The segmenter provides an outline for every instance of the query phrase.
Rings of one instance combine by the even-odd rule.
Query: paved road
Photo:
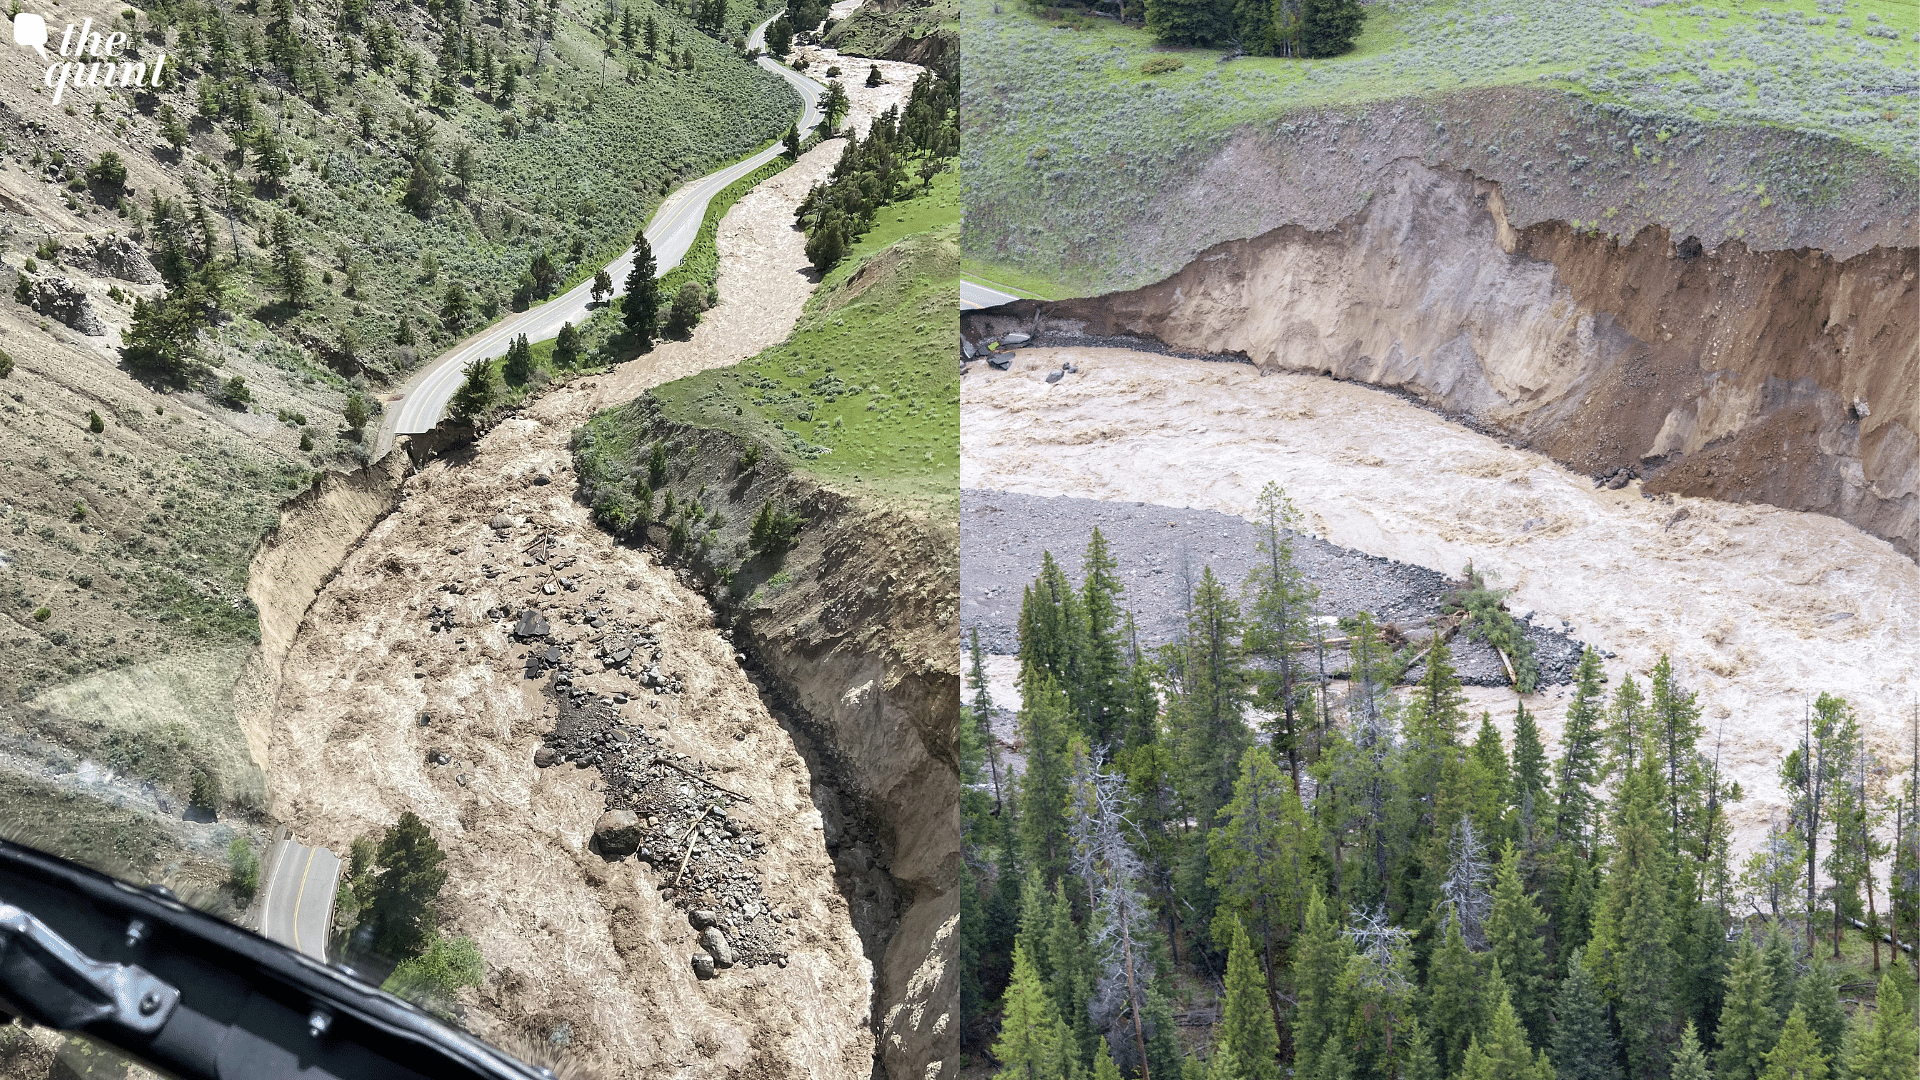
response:
[[[962,278],[959,291],[960,306],[964,309],[981,309],[1011,302],[1022,298],[1017,296]]]
[[[261,934],[325,963],[333,905],[342,863],[330,850],[306,846],[290,839],[277,842],[269,852],[260,921]]]
[[[564,323],[580,324],[590,312],[591,277],[565,293],[524,312],[512,313],[453,346],[411,376],[398,394],[388,399],[375,454],[380,457],[392,445],[395,435],[430,431],[444,415],[448,403],[464,380],[464,368],[479,358],[503,355],[514,338],[524,333],[531,342],[555,337]],[[778,142],[752,156],[676,189],[661,205],[645,230],[661,275],[678,265],[697,236],[709,201],[723,189],[783,152]],[[798,124],[803,134],[820,121],[818,100],[825,87],[769,57],[762,56],[757,63],[790,82],[804,101]],[[605,267],[619,294],[632,267],[632,251],[628,250]],[[771,19],[754,29],[748,45],[764,49],[763,33]]]

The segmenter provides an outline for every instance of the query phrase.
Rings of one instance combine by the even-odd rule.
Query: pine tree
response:
[[[1400,1080],[1443,1080],[1443,1075],[1426,1028],[1417,1017],[1409,1018],[1404,1041],[1405,1049]]]
[[[1296,1049],[1295,1077],[1319,1076],[1318,1060],[1330,1040],[1337,1046],[1345,1026],[1346,1011],[1339,987],[1351,951],[1346,938],[1341,934],[1318,887],[1310,892],[1302,934],[1294,953],[1293,976],[1294,1007],[1291,1018],[1291,1036]]]
[[[1049,885],[1068,872],[1067,807],[1071,763],[1069,756],[1073,734],[1065,697],[1050,676],[1030,667],[1022,673],[1023,705],[1017,722],[1028,754],[1027,768],[1021,779],[1019,831],[1023,862],[1038,869]]]
[[[1510,784],[1510,766],[1501,737],[1491,721],[1490,712],[1484,711],[1471,753],[1483,769],[1492,788],[1494,806],[1503,808],[1512,802]],[[1481,823],[1491,828],[1493,820]]]
[[[1033,584],[1025,589],[1016,629],[1019,643],[1018,657],[1023,671],[1032,668],[1049,676],[1066,695],[1071,709],[1084,683],[1086,640],[1085,618],[1078,594],[1049,552],[1043,550],[1041,570]],[[1072,708],[1078,730],[1087,733],[1079,722],[1082,713]]]
[[[1848,1080],[1920,1080],[1920,1024],[1916,1024],[1913,1005],[1903,995],[1895,974],[1891,970],[1880,977],[1873,1011],[1859,1010],[1849,1031],[1845,1068]]]
[[[1820,1050],[1818,1038],[1808,1025],[1804,1011],[1796,1005],[1788,1016],[1775,1046],[1766,1056],[1766,1065],[1760,1076],[1760,1080],[1825,1080],[1829,1071],[1826,1057]]]
[[[275,214],[271,228],[272,266],[275,281],[288,305],[296,306],[304,302],[309,292],[309,276],[304,258],[295,245],[290,222],[286,214]]]
[[[1112,1057],[1106,1041],[1103,1037],[1098,1043],[1092,1076],[1093,1080],[1121,1080],[1121,1075]]]
[[[1607,1020],[1604,1002],[1578,948],[1569,954],[1566,977],[1561,981],[1554,1007],[1554,1027],[1551,1058],[1554,1063],[1557,1080],[1619,1080],[1618,1049]]]
[[[1057,1072],[1063,1045],[1070,1037],[1054,1008],[1024,947],[1016,945],[1012,978],[1003,997],[1003,1017],[999,1036],[992,1048],[993,1056],[1004,1066],[994,1080],[1062,1080]]]
[[[1124,588],[1116,574],[1117,566],[1098,527],[1094,528],[1083,559],[1084,577],[1080,608],[1083,614],[1084,638],[1080,710],[1087,733],[1095,746],[1109,746],[1123,734],[1126,709],[1126,669],[1123,653],[1118,599]]]
[[[1694,1023],[1689,1020],[1684,1027],[1673,1058],[1670,1080],[1711,1080],[1707,1059],[1698,1039]]]
[[[1269,735],[1274,750],[1284,758],[1297,791],[1300,772],[1300,735],[1310,704],[1308,676],[1294,653],[1310,639],[1312,605],[1319,593],[1294,561],[1293,535],[1300,525],[1298,513],[1277,484],[1269,481],[1261,491],[1257,507],[1259,536],[1256,565],[1248,580],[1253,596],[1248,651],[1264,657],[1266,670],[1257,676],[1259,687],[1256,699],[1260,707],[1273,715]]]
[[[1783,1019],[1790,1011],[1797,996],[1798,982],[1797,949],[1794,941],[1784,930],[1780,922],[1770,924],[1763,950],[1763,959],[1769,973],[1772,992],[1772,1005],[1776,1021]]]
[[[1552,1072],[1544,1055],[1534,1054],[1507,995],[1501,992],[1495,999],[1483,1032],[1472,1039],[1464,1055],[1459,1080],[1550,1080]]]
[[[1064,881],[1055,881],[1045,928],[1048,990],[1055,1008],[1075,1036],[1077,1057],[1090,1053],[1094,1034],[1090,1025],[1087,1006],[1091,990],[1092,973],[1081,927],[1074,921],[1072,903],[1066,894]]]
[[[1597,652],[1589,646],[1584,652],[1576,674],[1576,687],[1563,725],[1561,743],[1563,753],[1555,767],[1556,839],[1569,841],[1585,849],[1593,828],[1594,796],[1591,789],[1599,778],[1602,710],[1602,671]]]
[[[783,151],[790,161],[797,161],[801,151],[801,142],[796,125],[790,125],[789,129],[783,139]]]
[[[1237,1080],[1279,1080],[1278,1036],[1266,983],[1255,948],[1238,918],[1231,918],[1228,965],[1225,985],[1226,997],[1222,1026],[1215,1034],[1216,1044],[1231,1050],[1238,1062]]]
[[[1512,754],[1512,802],[1522,808],[1532,805],[1536,814],[1545,815],[1549,769],[1546,754],[1535,718],[1520,700],[1517,705],[1514,723],[1514,746]]]
[[[1670,658],[1663,653],[1652,674],[1649,718],[1662,762],[1669,815],[1670,850],[1677,854],[1685,840],[1696,859],[1706,855],[1705,837],[1698,834],[1706,800],[1705,781],[1695,744],[1705,731],[1699,722],[1700,710],[1695,694],[1684,690],[1673,674]]]
[[[1248,679],[1241,647],[1243,629],[1238,605],[1209,567],[1204,567],[1194,597],[1188,624],[1186,679],[1183,686],[1184,726],[1178,746],[1182,771],[1195,815],[1205,829],[1212,827],[1217,810],[1230,800],[1240,758],[1250,740],[1242,715]]]
[[[534,362],[530,344],[524,333],[511,340],[502,368],[502,374],[508,383],[518,386],[525,385],[533,375]]]
[[[1254,746],[1242,753],[1240,780],[1235,785],[1233,800],[1221,811],[1223,822],[1207,839],[1213,885],[1219,890],[1222,906],[1215,920],[1214,937],[1217,946],[1229,944],[1224,930],[1250,928],[1265,969],[1276,972],[1282,962],[1281,949],[1304,915],[1309,890],[1317,876],[1312,858],[1318,843],[1302,802],[1265,748]]]
[[[1848,1018],[1841,1007],[1838,985],[1829,964],[1816,956],[1811,958],[1806,973],[1799,979],[1795,995],[1796,1006],[1802,1010],[1808,1025],[1818,1040],[1820,1050],[1830,1062],[1839,1061]]]
[[[483,357],[464,368],[465,378],[461,387],[449,401],[449,411],[456,419],[470,420],[480,418],[490,410],[497,399],[498,391],[492,363]]]
[[[1764,1067],[1766,1052],[1771,1049],[1778,1034],[1779,1017],[1774,1011],[1774,997],[1771,974],[1750,934],[1742,934],[1726,977],[1726,990],[1715,1036],[1718,1047],[1715,1059],[1717,1080],[1753,1080]]]
[[[1362,29],[1367,11],[1355,0],[1302,0],[1301,51],[1304,56],[1316,58],[1335,57],[1351,51]]]
[[[1164,1079],[1181,1077],[1183,1053],[1176,1034],[1176,1023],[1170,1006],[1165,996],[1157,986],[1150,986],[1147,995],[1146,1017],[1148,1030],[1147,1043],[1147,1066],[1151,1076]]]
[[[1147,0],[1145,7],[1145,23],[1160,44],[1176,46],[1208,46],[1218,43],[1230,29],[1229,18],[1232,5],[1216,0]]]
[[[430,908],[449,877],[444,865],[445,855],[422,818],[407,810],[384,834],[377,848],[376,862],[382,871],[375,880],[370,905],[377,946],[390,956],[409,957],[419,955],[435,932]]]
[[[1432,1025],[1436,1054],[1446,1075],[1452,1076],[1463,1067],[1469,1044],[1488,1016],[1483,996],[1485,975],[1466,947],[1459,919],[1448,924],[1444,937],[1434,952],[1428,971],[1426,1019]]]
[[[643,352],[651,349],[658,333],[659,299],[656,275],[657,265],[645,233],[641,230],[636,232],[633,245],[633,266],[626,280],[622,308],[624,325],[638,348]]]
[[[1585,960],[1610,998],[1615,1001],[1630,1080],[1645,1080],[1665,1073],[1679,1031],[1674,998],[1675,959],[1670,945],[1669,908],[1670,869],[1664,839],[1664,806],[1658,802],[1659,762],[1642,754],[1640,761],[1621,786],[1617,796],[1616,840]]]
[[[1544,1043],[1546,1031],[1546,962],[1540,938],[1545,918],[1521,884],[1516,849],[1509,841],[1496,868],[1492,915],[1487,931],[1493,954],[1509,987],[1514,1009],[1533,1043]]]

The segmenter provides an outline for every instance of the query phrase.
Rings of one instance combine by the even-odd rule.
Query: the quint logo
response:
[[[87,19],[78,28],[68,23],[60,40],[58,55],[71,61],[55,61],[48,51],[50,33],[43,17],[37,13],[18,11],[12,18],[13,40],[16,46],[37,52],[42,59],[49,62],[44,78],[45,85],[53,89],[53,103],[59,105],[67,88],[120,86],[157,88],[160,84],[161,72],[167,58],[164,53],[157,55],[150,72],[145,61],[115,61],[118,50],[127,43],[127,35],[119,32],[100,33],[91,29],[93,20]]]

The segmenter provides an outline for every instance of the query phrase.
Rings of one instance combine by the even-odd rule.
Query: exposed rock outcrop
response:
[[[1081,335],[1149,337],[1183,352],[1240,356],[1268,370],[1308,371],[1404,390],[1436,407],[1506,435],[1593,476],[1641,468],[1646,489],[1770,504],[1838,516],[1920,559],[1920,304],[1915,301],[1920,248],[1875,248],[1841,262],[1817,251],[1753,251],[1733,240],[1712,248],[1649,225],[1627,243],[1553,221],[1515,230],[1497,185],[1407,160],[1399,162],[1366,208],[1323,232],[1288,225],[1251,240],[1217,244],[1172,277],[1142,289],[1047,305],[1022,302],[963,320],[975,334],[1037,328],[1061,342]]]
[[[17,296],[40,314],[54,319],[87,336],[103,336],[106,331],[105,325],[93,310],[87,293],[65,277],[49,276],[34,278],[23,275]]]
[[[143,249],[128,237],[116,234],[88,237],[78,246],[65,249],[64,258],[76,266],[94,271],[99,274],[144,285],[159,284],[162,279]]]

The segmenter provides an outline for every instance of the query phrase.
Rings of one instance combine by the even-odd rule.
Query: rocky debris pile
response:
[[[104,336],[106,327],[92,308],[87,293],[64,277],[52,276],[33,278],[23,273],[16,288],[16,297],[40,314],[54,319],[87,336]]]
[[[118,234],[86,238],[79,246],[66,249],[62,256],[65,261],[79,268],[143,285],[159,284],[162,279],[141,247],[129,238]]]
[[[1614,490],[1622,488],[1632,481],[1642,478],[1642,472],[1638,466],[1629,465],[1617,468],[1609,472],[1595,477],[1594,482],[1594,487],[1604,487]]]
[[[607,809],[594,825],[593,847],[610,862],[635,857],[655,870],[663,898],[686,912],[704,950],[693,957],[694,970],[704,979],[732,965],[787,964],[786,923],[799,914],[774,912],[752,867],[768,843],[748,819],[750,800],[704,777],[702,765],[666,747],[662,738],[622,716],[618,705],[609,699],[559,694],[557,723],[533,755],[536,767],[548,768],[570,763],[577,768],[598,767],[605,783]]]

